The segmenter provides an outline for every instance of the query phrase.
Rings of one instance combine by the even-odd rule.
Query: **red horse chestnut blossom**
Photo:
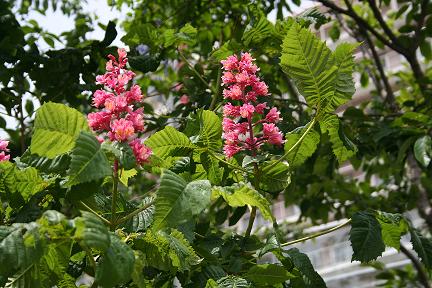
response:
[[[5,153],[10,151],[9,150],[7,147],[10,141],[0,140],[0,162],[3,161],[8,161],[10,159],[10,155],[8,155]]]
[[[240,151],[249,150],[254,157],[258,149],[265,143],[276,145],[281,145],[283,141],[282,135],[275,123],[277,123],[281,120],[279,111],[274,107],[272,108],[268,107],[266,102],[260,103],[258,98],[268,96],[268,86],[256,76],[256,72],[260,69],[253,63],[254,60],[249,53],[242,53],[240,58],[234,55],[230,56],[225,60],[221,61],[224,71],[222,78],[223,85],[227,87],[223,92],[224,98],[232,101],[224,105],[223,110],[223,136],[225,140],[224,152],[227,157],[231,157]],[[267,109],[271,109],[266,113]]]
[[[125,69],[128,60],[126,51],[123,49],[118,49],[118,60],[112,55],[108,56],[110,60],[106,64],[107,73],[96,77],[97,84],[104,84],[104,89],[96,90],[93,95],[93,106],[97,108],[102,108],[102,110],[88,115],[89,126],[95,131],[103,133],[106,132],[111,141],[123,142],[127,142],[132,149],[138,164],[147,162],[151,154],[151,149],[145,146],[140,139],[137,139],[137,132],[144,131],[144,117],[142,108],[135,109],[134,105],[142,100],[143,97],[139,85],[134,85],[127,91],[127,85],[135,76],[134,72]]]

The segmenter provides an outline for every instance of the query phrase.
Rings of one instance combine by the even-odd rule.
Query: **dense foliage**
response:
[[[314,269],[306,254],[290,246],[349,225],[353,260],[369,264],[382,255],[387,246],[404,252],[413,262],[416,272],[397,271],[387,277],[389,287],[404,287],[408,281],[428,287],[428,276],[432,266],[432,241],[429,237],[432,220],[430,197],[430,164],[432,155],[431,124],[430,38],[432,29],[431,4],[426,1],[400,1],[399,11],[392,11],[387,0],[380,4],[388,8],[386,21],[394,21],[406,14],[406,22],[395,33],[377,12],[378,4],[373,0],[358,4],[347,1],[340,7],[329,1],[321,1],[336,16],[332,18],[313,8],[296,17],[283,18],[283,11],[291,8],[283,1],[144,1],[136,5],[127,1],[112,3],[120,9],[126,5],[134,6],[134,13],[123,23],[108,22],[103,40],[86,40],[93,19],[82,11],[78,1],[22,1],[18,3],[0,1],[0,58],[1,104],[5,109],[5,119],[16,118],[20,129],[6,129],[6,122],[0,114],[0,126],[8,133],[10,142],[0,140],[0,264],[0,287],[73,287],[89,274],[91,287],[170,287],[176,283],[182,287],[326,287],[322,278]],[[337,227],[298,239],[291,239],[290,226],[276,221],[270,205],[283,198],[287,205],[299,205],[302,218],[318,224],[335,219],[348,219]],[[75,29],[57,36],[45,31],[34,20],[16,19],[32,10],[46,11],[59,8],[66,14],[76,16]],[[338,114],[355,93],[354,73],[360,73],[360,84],[366,87],[371,78],[375,88],[370,102]],[[384,70],[376,50],[385,47],[403,56],[409,67],[392,75]],[[331,36],[335,41],[342,30],[349,31],[360,43],[340,43],[333,48],[311,31],[325,24],[332,25]],[[365,173],[364,179],[354,179],[340,174],[338,167],[348,164]],[[121,39],[130,52],[110,46],[120,24],[127,33]],[[423,227],[414,226],[406,212],[415,208],[427,224]],[[254,233],[255,217],[262,217],[267,224],[265,233]],[[400,238],[408,233],[416,256],[401,244]],[[243,217],[249,220],[245,231],[229,229]],[[37,45],[41,38],[52,49],[42,52]],[[270,11],[276,11],[276,23],[267,20]],[[354,53],[372,55],[355,62]],[[419,65],[418,50],[423,55],[424,65]],[[33,101],[39,102],[42,106],[34,112]],[[372,183],[371,178],[379,178],[379,184]]]

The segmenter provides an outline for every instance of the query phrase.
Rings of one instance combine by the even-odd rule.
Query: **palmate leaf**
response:
[[[300,92],[306,99],[309,104],[313,106],[319,107],[320,110],[324,109],[329,102],[331,103],[335,93],[335,81],[337,74],[337,67],[333,65],[335,61],[331,50],[326,46],[325,42],[321,42],[313,33],[296,23],[293,23],[286,36],[283,42],[282,48],[281,65],[282,69],[295,81],[296,85]]]
[[[261,264],[257,265],[251,267],[245,275],[245,279],[246,278],[255,283],[261,285],[272,285],[280,283],[283,283],[288,280],[296,277],[296,276],[287,271],[284,267],[279,265],[273,264]]]
[[[112,170],[105,153],[101,150],[101,146],[97,139],[91,134],[87,132],[81,132],[76,142],[76,145],[71,154],[71,160],[70,167],[67,173],[69,177],[68,185],[75,185],[81,183],[91,182],[112,174]]]
[[[107,250],[103,253],[101,258],[98,262],[96,270],[96,279],[101,286],[110,288],[127,282],[131,279],[134,268],[135,256],[133,250],[115,234],[111,233],[109,235],[110,244]]]
[[[283,252],[285,252],[289,256],[294,264],[298,269],[305,279],[304,280],[307,288],[323,288],[327,287],[324,281],[320,275],[316,272],[311,262],[306,254],[302,253],[296,248],[293,248]]]
[[[181,177],[169,170],[164,170],[161,177],[160,187],[157,192],[157,197],[155,203],[155,211],[153,228],[157,230],[163,227],[177,227],[177,225],[188,221],[193,215],[197,215],[210,204],[211,186],[209,180],[199,180],[188,183]]]
[[[376,259],[379,256],[381,256],[385,249],[385,246],[382,237],[380,224],[372,213],[366,212],[356,212],[352,217],[352,225],[350,233],[350,239],[353,250],[352,262],[356,260],[363,262],[369,262]]]
[[[31,153],[52,159],[56,156],[70,151],[75,146],[75,141],[78,137],[80,132],[89,130],[86,118],[78,111],[65,105],[50,102],[45,104],[37,110],[34,127],[35,131],[33,135],[30,147]]]
[[[328,133],[330,141],[332,144],[332,149],[339,163],[343,163],[344,162],[353,156],[354,156],[357,151],[357,147],[349,140],[341,130],[340,123],[338,116],[333,114],[325,114],[319,123],[322,134]]]
[[[249,184],[242,183],[238,183],[231,186],[223,187],[215,187],[213,190],[213,198],[217,198],[222,196],[229,206],[234,207],[239,207],[247,205],[253,206],[258,208],[265,219],[273,221],[274,217],[271,212],[270,207],[269,201],[265,198]]]
[[[421,261],[426,267],[426,268],[431,269],[432,267],[432,240],[420,234],[420,232],[416,229],[411,227],[410,229],[411,241],[413,248],[416,252]]]
[[[291,168],[297,167],[304,163],[315,151],[318,145],[320,140],[320,136],[318,132],[312,129],[306,135],[300,143],[289,153],[288,153],[286,158]],[[286,134],[286,142],[284,148],[286,153],[293,147],[302,136],[304,132],[305,128],[297,129],[291,132]]]
[[[178,131],[174,127],[168,126],[162,130],[157,132],[148,138],[145,142],[146,145],[151,148],[154,154],[159,157],[164,158],[171,156],[185,156],[191,152],[196,147],[189,139],[186,135]]]

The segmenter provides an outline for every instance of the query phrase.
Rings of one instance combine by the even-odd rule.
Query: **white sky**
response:
[[[61,34],[63,32],[72,30],[74,27],[74,19],[63,14],[59,9],[55,12],[50,9],[46,12],[46,16],[32,10],[24,19],[17,19],[23,24],[27,20],[33,19],[37,21],[40,27],[47,31],[57,35]],[[122,7],[121,11],[108,5],[107,0],[88,0],[87,3],[83,3],[83,10],[95,16],[100,23],[107,25],[110,20],[121,20],[119,22],[127,18],[127,14],[133,11],[125,5]],[[294,15],[314,5],[312,1],[308,0],[306,1],[302,1],[300,7],[298,7],[290,1],[290,6],[294,13]],[[98,25],[94,25],[95,30],[86,35],[87,39],[91,39],[102,40],[105,33]],[[125,45],[120,40],[125,33],[120,27],[116,26],[118,34],[112,45],[119,46]],[[13,117],[5,117],[7,122],[7,128],[12,129],[16,129],[18,124]],[[50,48],[42,39],[38,40],[38,45],[41,51],[49,50]],[[272,11],[268,16],[269,20],[275,21],[276,17],[276,11]],[[0,128],[0,139],[6,138],[7,134]],[[55,44],[56,48],[60,48],[64,46],[56,41]],[[5,112],[4,107],[0,106],[0,112]],[[39,107],[39,103],[35,103],[35,109]],[[25,102],[30,97],[24,97],[23,101]],[[288,16],[289,14],[286,10],[284,15]]]

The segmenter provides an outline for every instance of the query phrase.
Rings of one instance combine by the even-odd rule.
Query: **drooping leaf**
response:
[[[31,166],[38,169],[39,171],[47,173],[53,173],[64,174],[68,168],[70,164],[70,156],[67,154],[62,154],[57,156],[52,159],[46,157],[42,157],[35,154],[31,154],[28,149],[17,161],[21,166]]]
[[[249,184],[239,183],[231,186],[223,187],[215,187],[213,191],[213,197],[216,198],[222,196],[229,206],[234,207],[239,207],[247,205],[253,206],[258,208],[262,214],[265,219],[273,221],[274,217],[271,212],[270,208],[270,204],[266,198],[265,198]]]
[[[385,249],[385,246],[382,237],[381,231],[381,227],[379,223],[373,214],[368,212],[356,212],[352,217],[352,225],[350,233],[350,239],[353,250],[352,262],[356,260],[363,262],[369,262],[376,259],[379,256],[381,256]]]
[[[121,183],[127,187],[129,179],[134,177],[137,173],[136,169],[132,169],[128,170],[122,169],[119,173],[119,179]]]
[[[431,269],[432,267],[432,240],[422,235],[421,234],[418,230],[414,228],[410,228],[411,242],[413,246],[414,252],[415,250],[417,254],[422,263],[429,269]]]
[[[81,241],[87,246],[92,248],[96,248],[105,251],[110,245],[110,237],[108,229],[105,225],[97,216],[90,212],[82,211],[82,216],[75,218],[75,222],[76,230],[74,236],[75,240]]]
[[[69,177],[68,185],[73,185],[93,181],[108,176],[112,174],[112,170],[105,153],[101,150],[101,146],[97,139],[91,134],[87,132],[81,132],[76,142],[76,145],[71,154],[71,160],[70,167],[67,173]]]
[[[332,147],[333,152],[337,159],[339,163],[343,163],[354,155],[357,151],[357,147],[342,133],[338,117],[332,114],[326,114],[319,123],[320,125],[321,131],[323,134],[328,133]],[[345,139],[341,139],[341,136],[345,137]]]
[[[245,275],[246,278],[255,283],[261,285],[272,285],[280,283],[283,283],[288,280],[296,277],[296,276],[287,271],[284,267],[279,265],[273,264],[262,264],[256,265],[251,267]]]
[[[107,26],[106,29],[104,38],[101,42],[100,44],[105,47],[110,45],[115,39],[118,33],[117,32],[115,26],[116,26],[115,22],[111,21],[109,21]]]
[[[287,160],[290,165],[290,167],[294,168],[299,166],[312,155],[315,151],[318,145],[320,140],[320,136],[318,132],[312,129],[305,136],[297,146],[293,148],[291,152],[287,156]],[[297,129],[291,132],[286,135],[285,152],[286,154],[297,142],[302,136],[305,131],[304,127],[303,129]]]
[[[311,288],[325,288],[327,287],[324,281],[320,275],[316,272],[311,262],[306,254],[302,253],[296,248],[293,248],[285,251],[289,256],[294,264],[299,270],[302,275],[304,276],[305,280],[306,287]]]
[[[196,147],[189,139],[186,135],[178,131],[173,127],[167,126],[162,130],[154,134],[148,138],[145,142],[146,145],[152,149],[153,153],[159,157],[164,158],[171,156],[185,156]]]
[[[37,110],[34,127],[35,131],[33,135],[30,147],[31,153],[51,159],[58,155],[68,152],[74,147],[75,141],[78,137],[81,131],[87,131],[89,130],[86,118],[81,113],[74,109],[62,104],[48,102]]]
[[[108,249],[103,254],[97,265],[96,272],[96,279],[102,287],[115,287],[116,285],[125,283],[131,279],[134,268],[135,257],[132,249],[116,235],[112,233],[109,234],[110,243]]]
[[[401,236],[407,233],[408,229],[408,225],[406,221],[402,215],[383,212],[377,212],[376,218],[381,226],[382,238],[386,246],[392,247],[398,250],[400,249],[400,242]]]
[[[159,229],[166,226],[174,227],[189,220],[192,216],[198,214],[210,204],[211,186],[208,180],[199,180],[188,183],[181,177],[169,170],[164,170],[161,177],[160,187],[157,192],[157,197],[155,203],[155,211],[153,229]]]
[[[414,145],[414,155],[418,162],[424,167],[428,167],[431,161],[432,155],[432,139],[428,134],[417,139]]]

